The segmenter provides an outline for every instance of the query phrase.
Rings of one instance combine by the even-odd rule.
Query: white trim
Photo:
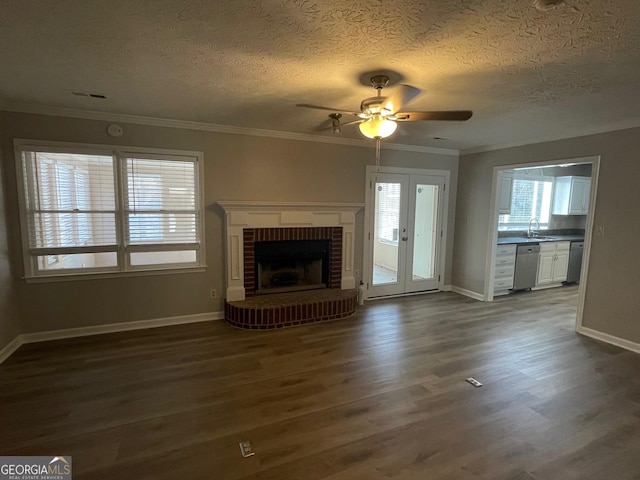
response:
[[[76,281],[95,280],[111,278],[137,277],[146,276],[170,275],[202,273],[207,271],[207,265],[202,266],[174,268],[168,268],[160,270],[152,270],[120,271],[93,273],[79,273],[60,275],[46,275],[31,277],[21,277],[27,284],[35,283],[42,283],[59,282]]]
[[[149,275],[171,273],[183,273],[206,269],[205,216],[206,207],[204,201],[204,152],[194,151],[113,145],[50,141],[15,138],[13,142],[16,167],[18,198],[24,277],[28,282],[53,282],[63,280],[75,280],[95,278],[105,278],[129,274],[145,274]],[[35,265],[34,254],[29,244],[29,229],[27,216],[23,152],[28,151],[46,151],[54,152],[99,154],[112,157],[114,171],[114,196],[115,208],[114,215],[116,227],[117,244],[115,252],[118,256],[117,267],[82,269],[68,269],[41,271]],[[198,247],[194,249],[197,261],[190,264],[156,264],[148,266],[133,267],[125,257],[125,252],[131,251],[123,238],[124,226],[124,218],[127,212],[124,200],[124,187],[127,178],[123,172],[123,167],[127,159],[140,155],[143,158],[171,159],[191,162],[195,165],[196,180],[197,207],[194,211],[198,219]],[[141,245],[132,249],[138,251],[164,251],[161,245],[150,247]],[[102,246],[96,249],[88,248],[91,252],[102,251]],[[75,247],[69,250],[77,251]],[[44,251],[52,250],[43,248]]]
[[[30,343],[46,342],[50,340],[60,340],[69,338],[86,337],[93,335],[100,335],[104,333],[110,333],[127,332],[133,330],[144,330],[148,328],[168,327],[175,325],[185,325],[190,323],[209,322],[215,320],[222,320],[224,317],[224,312],[210,312],[206,313],[197,313],[193,315],[185,315],[174,317],[157,318],[148,320],[138,320],[133,322],[111,323],[86,327],[68,328],[60,330],[51,330],[47,332],[27,333],[19,335],[0,351],[0,364],[4,361],[23,345]]]
[[[448,292],[452,291],[452,285],[443,285],[440,291],[444,292]]]
[[[198,314],[143,320],[128,322],[82,327],[49,331],[26,334],[21,334],[22,344],[53,340],[64,339],[119,332],[162,327],[201,322],[224,319],[224,312],[210,312]]]
[[[587,285],[589,278],[589,262],[591,251],[595,217],[595,211],[600,169],[600,155],[592,157],[592,166],[590,192],[589,206],[587,214],[587,221],[585,227],[585,237],[579,287],[578,300],[576,319],[576,332],[582,325]]]
[[[502,144],[480,146],[461,150],[460,155],[466,155],[506,149],[511,148],[564,140],[611,132],[620,131],[640,127],[640,118],[610,123],[603,126],[597,127],[590,129],[583,130],[578,134],[575,133],[551,135],[544,137]]]
[[[406,151],[437,154],[459,157],[460,151],[456,149],[449,149],[438,147],[432,147],[413,145],[406,144],[386,143],[383,140],[381,143],[381,147],[383,150],[387,149],[389,150]],[[371,144],[367,143],[366,146],[371,148]]]
[[[18,335],[17,337],[0,351],[0,365],[21,346],[25,344],[42,342],[46,341],[73,338],[96,335],[162,327],[211,321],[224,319],[224,311],[195,314],[119,323],[56,330],[25,334]]]
[[[452,285],[451,287],[451,291],[458,294],[474,299],[480,301],[485,301],[485,297],[482,294],[456,286]]]
[[[591,338],[597,340],[622,348],[636,353],[640,353],[640,343],[633,342],[628,340],[585,327],[579,326],[576,330],[578,333]]]
[[[380,300],[386,300],[390,299],[408,297],[415,296],[436,294],[441,293],[441,290],[429,290],[413,292],[395,294],[376,296],[377,297],[366,298],[367,302],[373,301],[374,302]]]
[[[363,280],[368,287],[372,282],[373,273],[372,256],[372,238],[368,238],[373,234],[373,204],[374,198],[371,194],[373,175],[378,173],[387,174],[399,174],[411,176],[412,175],[444,177],[444,185],[442,215],[440,227],[443,233],[440,238],[439,265],[439,274],[441,278],[438,285],[438,291],[444,291],[444,278],[446,270],[446,263],[447,241],[449,233],[449,199],[453,190],[450,179],[452,173],[448,170],[422,169],[400,167],[367,165],[365,180],[365,202],[363,244]],[[369,288],[365,292],[365,299],[368,299]]]
[[[562,282],[554,282],[552,283],[547,283],[538,285],[531,288],[531,291],[545,290],[546,289],[562,287]]]
[[[68,142],[14,138],[14,148],[29,149],[33,147],[36,151],[49,150],[53,148],[62,153],[90,153],[112,155],[114,151],[128,155],[137,154],[159,154],[167,156],[178,156],[186,158],[193,157],[198,157],[198,162],[203,162],[203,151],[180,150],[150,147],[143,147],[123,145],[85,143],[79,142]]]
[[[490,219],[488,235],[488,242],[485,269],[485,286],[484,297],[485,301],[493,301],[494,294],[493,292],[495,261],[498,237],[499,214],[497,204],[498,175],[500,171],[533,167],[538,167],[571,164],[584,164],[588,163],[592,164],[590,199],[589,209],[587,213],[587,223],[585,229],[585,244],[583,254],[581,280],[579,287],[577,322],[581,322],[584,304],[588,271],[588,261],[590,253],[594,219],[597,188],[599,173],[600,155],[540,161],[535,161],[518,164],[498,165],[493,167],[493,176],[490,206]]]
[[[317,227],[342,227],[342,259],[340,288],[344,290],[356,288],[357,284],[354,274],[354,241],[356,229],[356,213],[363,208],[363,204],[353,203],[280,202],[248,201],[217,201],[225,213],[225,257],[226,301],[240,301],[245,299],[244,276],[244,257],[243,232],[245,228],[294,228]]]
[[[220,201],[216,202],[227,212],[234,211],[277,211],[289,209],[308,211],[328,211],[332,212],[349,211],[355,213],[364,207],[364,203],[331,203],[309,202],[275,202],[253,201]]]
[[[51,106],[8,103],[0,103],[0,110],[13,112],[84,119],[162,127],[214,132],[218,133],[237,134],[293,140],[345,145],[374,148],[371,140],[359,139],[349,139],[335,136],[325,136],[252,128],[220,125],[208,123],[179,120],[104,112],[77,110],[78,109]],[[411,151],[444,155],[459,156],[460,150],[454,149],[389,143],[383,142],[381,148],[392,150]]]
[[[18,335],[2,349],[0,349],[0,365],[15,352],[23,343],[20,335]]]

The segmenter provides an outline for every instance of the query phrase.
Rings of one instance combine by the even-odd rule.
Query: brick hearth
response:
[[[343,290],[335,289],[329,289],[254,296],[245,300],[228,302],[225,305],[225,319],[229,324],[239,328],[255,330],[263,330],[287,327],[348,317],[355,313],[357,306],[357,290]]]

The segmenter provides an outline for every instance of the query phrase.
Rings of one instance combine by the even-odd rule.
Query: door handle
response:
[[[407,241],[408,239],[408,237],[402,237],[402,239],[401,237],[402,241]]]

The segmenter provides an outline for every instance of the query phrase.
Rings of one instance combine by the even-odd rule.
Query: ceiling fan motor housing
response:
[[[380,90],[388,85],[388,84],[390,80],[388,76],[384,75],[377,75],[372,77],[371,78],[371,82],[372,86],[378,90]]]
[[[375,97],[371,97],[364,99],[361,103],[360,109],[362,113],[360,116],[367,118],[371,115],[377,114],[388,115],[394,113],[384,107],[384,103],[388,97],[377,96]]]

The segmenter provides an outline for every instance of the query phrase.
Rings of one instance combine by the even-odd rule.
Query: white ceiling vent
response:
[[[533,4],[535,8],[541,11],[548,11],[554,9],[559,6],[564,4],[566,0],[534,0]]]

